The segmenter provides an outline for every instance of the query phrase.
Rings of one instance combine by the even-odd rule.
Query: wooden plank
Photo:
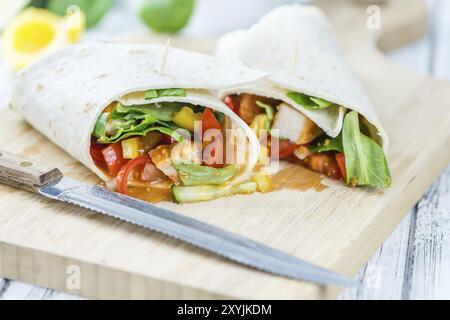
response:
[[[346,288],[338,299],[347,300],[354,300],[397,299],[401,298],[403,290],[403,282],[406,263],[406,254],[409,242],[409,232],[411,224],[411,215],[409,214],[404,219],[391,236],[385,241],[380,249],[373,255],[369,261],[359,273],[357,279],[363,284],[358,288]]]
[[[6,279],[0,279],[0,299],[2,299],[4,295],[7,291],[9,287],[10,283],[10,281]]]
[[[342,294],[341,298],[348,299],[353,299],[400,298],[403,285],[403,274],[405,267],[405,263],[407,247],[409,231],[411,215],[408,215],[395,231],[372,258],[359,274],[358,278],[366,285],[358,290],[354,289],[348,289]],[[429,52],[429,36],[427,39],[390,55],[391,59],[400,65],[420,73],[426,73],[429,66],[428,60]],[[38,296],[38,290],[43,291],[42,295],[44,295],[45,289],[34,288],[33,292],[34,296]],[[23,286],[24,291],[33,289],[31,287]]]
[[[78,297],[62,293],[49,289],[42,288],[20,282],[16,281],[0,280],[0,300],[15,300],[19,299],[36,300],[75,300],[79,299]],[[2,285],[4,290],[2,293]]]
[[[450,272],[448,268],[450,261],[450,224],[448,215],[450,211],[450,166],[447,170],[433,186],[419,203],[417,207],[417,217],[415,227],[415,235],[410,252],[411,271],[407,280],[409,284],[405,296],[411,299],[450,299]],[[448,61],[449,47],[450,23],[446,15],[450,7],[450,2],[441,0],[434,1],[433,20],[432,46],[435,52],[433,63],[430,64],[430,69],[433,74],[441,78],[450,79],[450,62]]]
[[[450,249],[448,245],[450,242],[450,219],[448,214],[450,207],[450,166],[445,174],[441,176],[422,200],[418,203],[414,242],[412,244],[412,271],[409,276],[410,285],[407,289],[406,296],[411,299],[450,299],[450,273],[448,269],[450,261]]]
[[[360,290],[346,290],[340,298],[347,299],[375,298],[412,299],[426,299],[449,298],[450,273],[448,267],[450,251],[448,235],[449,226],[447,217],[450,205],[450,198],[448,194],[450,166],[418,204],[412,214],[410,223],[411,228],[401,225],[359,274],[359,279],[366,282],[372,278],[372,274],[365,275],[364,269],[371,268],[382,271],[390,262],[379,257],[388,256],[396,257],[399,253],[405,262],[400,268],[392,269],[397,276],[393,280],[391,272],[381,273],[381,278],[376,281],[382,283],[391,280],[393,284],[381,289],[379,294],[366,287]],[[450,3],[440,0],[429,1],[431,12],[431,29],[426,40],[421,42],[420,46],[427,45],[430,59],[419,59],[415,57],[419,46],[409,47],[411,55],[395,55],[396,60],[400,63],[418,71],[425,71],[450,80],[450,65],[447,58],[448,54],[448,36],[450,29],[450,24],[444,13],[450,9]],[[405,248],[405,238],[409,238],[409,245]],[[418,63],[426,60],[430,63]]]
[[[364,285],[359,288],[346,288],[340,296],[340,299],[350,300],[359,299],[402,299],[405,282],[405,273],[407,265],[410,237],[412,223],[415,224],[414,214],[415,209],[407,215],[402,222],[388,239],[383,244],[358,274],[357,279]],[[428,32],[426,37],[416,43],[387,54],[389,58],[398,65],[415,72],[419,74],[429,74],[430,62],[432,60],[431,43],[431,32]]]
[[[325,2],[330,13],[343,14],[333,21],[344,36],[343,42],[352,64],[366,84],[392,138],[391,160],[394,179],[393,187],[382,192],[364,189],[350,190],[336,185],[324,190],[318,195],[313,189],[306,192],[285,190],[270,194],[223,199],[206,204],[187,206],[167,206],[181,212],[265,243],[299,257],[346,274],[353,274],[382,242],[419,198],[450,159],[450,152],[444,152],[450,117],[443,117],[448,110],[442,103],[450,88],[447,83],[416,76],[392,64],[373,50],[373,42],[364,42],[369,39],[365,25],[366,14],[362,7],[353,7],[347,12],[342,12],[344,2]],[[96,281],[95,286],[83,286],[81,292],[84,296],[102,298],[130,297],[134,283],[128,280],[133,276],[143,277],[145,286],[139,295],[145,297],[193,298],[200,297],[273,298],[327,298],[337,296],[337,289],[304,284],[256,272],[230,263],[168,238],[75,208],[2,187],[0,193],[6,205],[0,218],[0,233],[3,237],[2,260],[16,263],[3,266],[2,274],[66,291],[66,268],[68,263],[79,263],[83,274]],[[86,170],[21,122],[16,115],[4,112],[0,146],[13,150],[9,142],[15,137],[14,151],[59,166],[74,177],[92,182],[97,182]],[[388,30],[390,20],[399,31],[408,32],[404,39],[412,36],[402,23],[421,24],[416,21],[408,21],[408,16],[421,17],[415,10],[420,7],[409,5],[400,20],[393,12],[384,19]],[[54,259],[51,269],[42,262],[50,256]],[[36,268],[42,265],[48,268],[40,267],[41,275],[36,277]],[[425,107],[430,111],[428,117],[422,117]],[[435,161],[433,167],[427,166],[431,156]],[[426,134],[415,130],[420,123]],[[398,11],[400,2],[396,1],[393,5]],[[352,51],[356,43],[359,52]],[[445,138],[440,140],[429,134]],[[438,143],[430,145],[430,139]],[[410,139],[417,143],[411,146]]]
[[[435,53],[433,62],[430,66],[433,75],[439,78],[450,80],[450,64],[449,60],[450,52],[450,22],[448,18],[448,13],[450,9],[450,5],[449,1],[441,0],[433,0],[431,3],[433,6],[432,26],[434,31],[433,36],[433,42]]]

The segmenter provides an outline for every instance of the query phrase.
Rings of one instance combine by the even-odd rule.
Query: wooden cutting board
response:
[[[264,243],[321,266],[351,276],[355,274],[392,231],[450,161],[450,83],[413,74],[391,63],[376,48],[375,43],[385,50],[408,43],[422,36],[426,29],[426,7],[422,0],[397,0],[388,2],[381,7],[381,30],[371,30],[366,27],[367,6],[353,1],[318,1],[319,5],[329,14],[339,33],[348,59],[364,82],[391,138],[389,156],[394,182],[388,190],[352,189],[322,182],[320,176],[299,167],[285,171],[304,178],[304,183],[297,183],[294,189],[292,179],[286,173],[281,185],[285,189],[264,195],[238,196],[205,203],[179,206],[172,204],[162,204],[179,212]],[[340,288],[317,286],[266,274],[240,266],[173,239],[82,209],[9,188],[0,185],[0,276],[18,280],[91,298],[277,298],[335,298]],[[0,115],[0,149],[19,154],[60,168],[67,175],[94,184],[100,182],[91,173],[10,111],[5,109]],[[213,40],[174,40],[176,45],[204,51],[213,49]]]

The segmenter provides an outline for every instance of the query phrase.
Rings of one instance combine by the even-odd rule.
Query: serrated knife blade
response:
[[[164,234],[211,252],[248,267],[276,275],[302,281],[306,281],[322,285],[336,285],[341,286],[358,284],[355,281],[329,270],[324,269],[260,243],[195,219],[157,206],[149,203],[110,191],[101,187],[88,185],[68,177],[64,177],[58,169],[50,169],[33,161],[24,159],[4,152],[0,152],[0,182],[33,192],[52,199],[69,203],[154,231]]]

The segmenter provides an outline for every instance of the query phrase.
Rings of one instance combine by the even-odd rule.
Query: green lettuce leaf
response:
[[[182,129],[174,125],[172,126],[168,126],[164,125],[156,126],[148,125],[143,123],[138,126],[132,129],[120,129],[114,136],[108,137],[104,136],[99,138],[98,143],[107,144],[115,143],[126,139],[131,137],[142,136],[146,136],[149,132],[154,131],[158,131],[162,133],[170,136],[174,139],[179,142],[183,141],[184,137],[181,133]]]
[[[270,121],[272,121],[275,115],[275,109],[271,106],[267,104],[263,103],[259,101],[256,101],[256,105],[261,108],[264,109]]]
[[[173,103],[164,104],[139,106],[124,106],[118,103],[111,114],[107,113],[103,113],[99,118],[96,124],[93,134],[98,140],[98,142],[104,144],[115,143],[133,136],[144,136],[151,131],[158,131],[172,137],[177,141],[182,141],[183,139],[181,128],[172,122],[172,115],[181,108],[181,105]]]
[[[347,180],[347,184],[351,186],[369,186],[383,188],[390,186],[392,179],[385,155],[381,146],[377,144],[374,140],[361,133],[359,122],[359,115],[355,110],[346,115],[344,121],[343,134],[343,146],[346,162]]]
[[[63,16],[67,14],[67,10],[73,5],[77,6],[85,13],[86,17],[86,24],[88,28],[95,26],[106,14],[114,5],[116,2],[116,0],[49,0],[47,5],[48,9],[57,14]]]
[[[212,185],[220,185],[224,184],[229,180],[236,175],[238,171],[237,167],[233,165],[229,165],[223,168],[216,168],[205,166],[198,164],[175,164],[174,167],[179,172],[180,178],[184,185],[185,186]]]
[[[158,89],[150,90],[146,91],[145,95],[145,99],[148,100],[164,97],[186,97],[187,94],[185,89],[173,88],[171,89]]]
[[[172,121],[174,114],[178,112],[183,106],[179,103],[174,102],[174,103],[167,102],[159,104],[152,104],[132,106],[125,106],[121,104],[117,105],[112,114],[112,118],[124,118],[124,114],[131,118],[131,115],[136,115],[138,116],[147,115],[151,116],[160,121]]]
[[[99,118],[95,126],[93,134],[95,137],[99,139],[105,135],[107,123],[109,115],[109,113],[103,113]]]
[[[339,152],[344,152],[343,148],[342,137],[342,133],[335,138],[333,138],[326,136],[322,137],[312,142],[310,146],[308,146],[309,151],[312,153],[317,153],[334,151]]]
[[[299,105],[309,110],[325,109],[330,107],[334,105],[334,103],[318,98],[313,97],[297,92],[290,92],[286,94],[288,97]]]

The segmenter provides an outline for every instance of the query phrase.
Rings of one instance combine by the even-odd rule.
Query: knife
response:
[[[200,221],[115,192],[110,191],[101,187],[88,185],[68,177],[64,177],[59,169],[48,167],[39,163],[0,150],[0,183],[42,195],[48,198],[72,204],[154,231],[159,232],[216,254],[243,265],[272,274],[302,281],[306,281],[324,285],[355,285],[357,282],[329,270],[324,269],[289,255],[265,245]]]

